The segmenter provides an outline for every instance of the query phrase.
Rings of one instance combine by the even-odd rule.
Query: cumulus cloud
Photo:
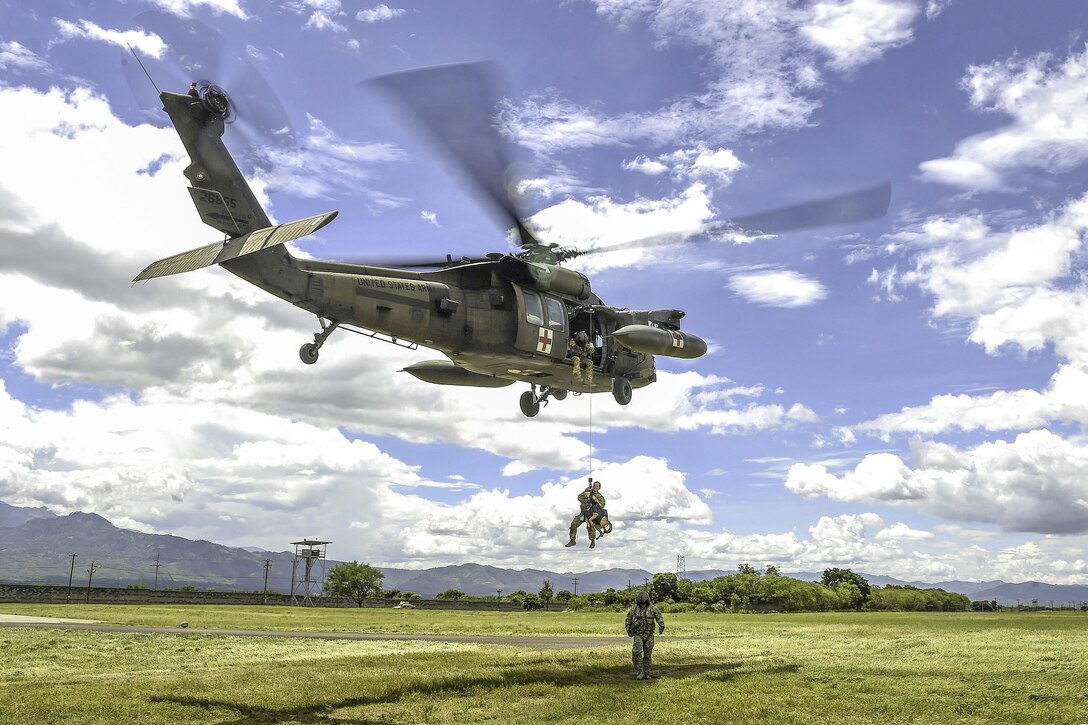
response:
[[[528,224],[541,239],[579,249],[604,249],[615,247],[616,251],[577,259],[577,264],[587,271],[640,264],[647,256],[647,248],[639,245],[640,241],[657,239],[679,245],[696,234],[715,216],[707,186],[698,182],[681,190],[678,194],[657,199],[639,198],[629,202],[617,201],[606,195],[592,196],[583,201],[570,198],[543,210],[529,218]],[[660,262],[660,255],[654,256],[655,263]]]
[[[735,174],[745,166],[730,149],[724,148],[711,149],[702,143],[698,143],[694,148],[682,149],[651,159],[641,155],[623,164],[623,168],[653,176],[668,172],[678,181],[691,180],[703,180],[723,188],[731,183]]]
[[[158,7],[179,17],[186,18],[191,17],[196,8],[207,8],[217,15],[226,13],[241,19],[247,19],[251,17],[243,8],[240,0],[150,0],[150,2]]]
[[[764,306],[794,308],[809,306],[827,297],[827,289],[817,280],[791,270],[770,270],[738,274],[731,276],[728,285],[733,292],[747,301]]]
[[[26,71],[37,72],[48,72],[52,70],[52,66],[42,58],[28,49],[17,41],[0,42],[0,69],[13,71],[17,73]]]
[[[1002,128],[972,136],[959,142],[950,156],[924,162],[919,166],[922,179],[970,189],[987,190],[1008,190],[1010,174],[1023,169],[1038,169],[1051,173],[1067,172],[1088,161],[1088,100],[1082,92],[1088,70],[1088,53],[1088,48],[1060,60],[1045,52],[1025,59],[1018,56],[986,65],[970,66],[962,84],[975,110],[1009,116],[1011,121]]]
[[[869,279],[891,297],[906,286],[916,285],[933,297],[933,318],[967,326],[968,338],[994,356],[1011,345],[1025,351],[1039,351],[1050,345],[1064,361],[1044,390],[999,391],[988,395],[935,395],[928,405],[908,407],[856,425],[851,430],[888,437],[900,431],[932,435],[952,430],[1024,430],[1061,422],[1087,422],[1085,372],[1088,368],[1088,294],[1074,272],[1074,262],[1080,256],[1088,226],[1088,193],[1066,204],[1039,223],[994,229],[980,214],[930,219],[894,234],[894,241],[909,250],[910,270],[875,271]]]
[[[400,8],[392,8],[384,4],[379,5],[361,10],[355,16],[357,20],[364,23],[371,24],[388,21],[404,15],[406,11]]]
[[[327,30],[336,33],[341,33],[347,31],[347,26],[338,20],[346,15],[339,0],[291,0],[284,6],[299,15],[308,16],[303,28],[310,28],[321,31]]]
[[[981,430],[992,432],[1026,430],[1052,424],[1070,423],[1079,424],[1088,421],[1088,369],[1079,365],[1062,365],[1051,378],[1049,385],[1042,390],[999,390],[988,395],[946,394],[935,396],[926,405],[905,407],[898,412],[888,413],[849,427],[848,431],[878,436],[889,441],[893,435],[905,433],[932,436],[958,430],[967,432]]]
[[[695,556],[732,568],[740,562],[755,562],[787,567],[791,570],[818,571],[830,567],[851,567],[857,570],[871,572],[877,571],[908,580],[920,579],[933,580],[956,575],[957,560],[946,553],[925,550],[933,538],[930,532],[915,529],[902,522],[889,523],[875,512],[834,516],[822,516],[808,528],[806,537],[794,531],[781,533],[736,535],[728,531],[717,533],[691,532],[686,535],[690,557]]]
[[[57,18],[55,22],[59,33],[59,40],[86,39],[102,42],[122,48],[127,49],[131,46],[146,55],[155,58],[161,58],[166,48],[165,42],[156,34],[135,30],[125,31],[106,29],[89,20],[81,19],[75,23]]]
[[[914,0],[847,0],[847,2],[818,2],[811,7],[812,17],[799,31],[812,45],[828,55],[830,68],[840,71],[848,71],[879,59],[889,49],[903,45],[913,40],[912,25],[921,10]]]
[[[595,108],[567,100],[551,93],[534,96],[519,106],[507,105],[502,114],[506,126],[523,145],[541,152],[648,141],[657,145],[682,145],[700,139],[717,144],[754,131],[802,128],[820,103],[812,96],[822,83],[821,59],[827,57],[827,68],[841,73],[877,60],[886,50],[911,41],[910,25],[919,13],[917,3],[900,0],[852,0],[846,3],[823,2],[803,7],[786,0],[751,3],[710,3],[694,0],[662,3],[595,0],[598,13],[624,26],[645,21],[661,46],[689,46],[705,54],[712,78],[703,91],[648,112],[630,112],[608,115]]]
[[[944,443],[916,441],[911,444],[912,469],[896,455],[884,453],[866,456],[855,469],[838,477],[821,465],[794,464],[786,479],[786,488],[805,497],[822,496],[842,501],[909,503],[950,520],[993,524],[1005,530],[1053,534],[1088,533],[1088,449],[1043,429],[1020,434],[1011,442],[1000,440],[965,449]]]

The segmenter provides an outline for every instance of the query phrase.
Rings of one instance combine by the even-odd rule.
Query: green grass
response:
[[[21,628],[0,628],[0,720],[32,723],[433,723],[517,722],[521,725],[599,720],[623,723],[1088,723],[1088,614],[1070,613],[927,614],[672,615],[655,653],[659,681],[633,682],[627,645],[543,652],[508,646],[422,642],[329,641],[166,634],[118,634]],[[615,634],[622,629],[622,614],[522,613],[147,606],[57,607],[0,605],[1,612],[99,619],[116,623],[175,625],[185,618],[195,627],[383,631],[460,634]]]

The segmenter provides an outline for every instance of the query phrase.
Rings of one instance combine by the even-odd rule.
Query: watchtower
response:
[[[305,606],[313,606],[312,596],[317,593],[320,597],[324,574],[327,545],[332,542],[307,539],[291,543],[295,546],[295,555],[292,566],[292,574],[291,601],[292,605],[299,604],[298,596],[302,597],[301,604]],[[301,578],[297,577],[300,561],[304,566],[304,572]],[[320,561],[320,571],[315,578],[314,564]]]

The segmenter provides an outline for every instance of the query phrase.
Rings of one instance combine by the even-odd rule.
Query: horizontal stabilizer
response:
[[[259,229],[247,234],[187,251],[152,263],[132,281],[138,281],[187,272],[217,264],[306,236],[317,231],[334,219],[339,212],[333,211],[276,226]]]

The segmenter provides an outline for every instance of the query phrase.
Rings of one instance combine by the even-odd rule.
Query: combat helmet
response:
[[[641,606],[646,606],[650,604],[650,597],[647,591],[640,591],[637,596],[636,599],[637,604]]]

